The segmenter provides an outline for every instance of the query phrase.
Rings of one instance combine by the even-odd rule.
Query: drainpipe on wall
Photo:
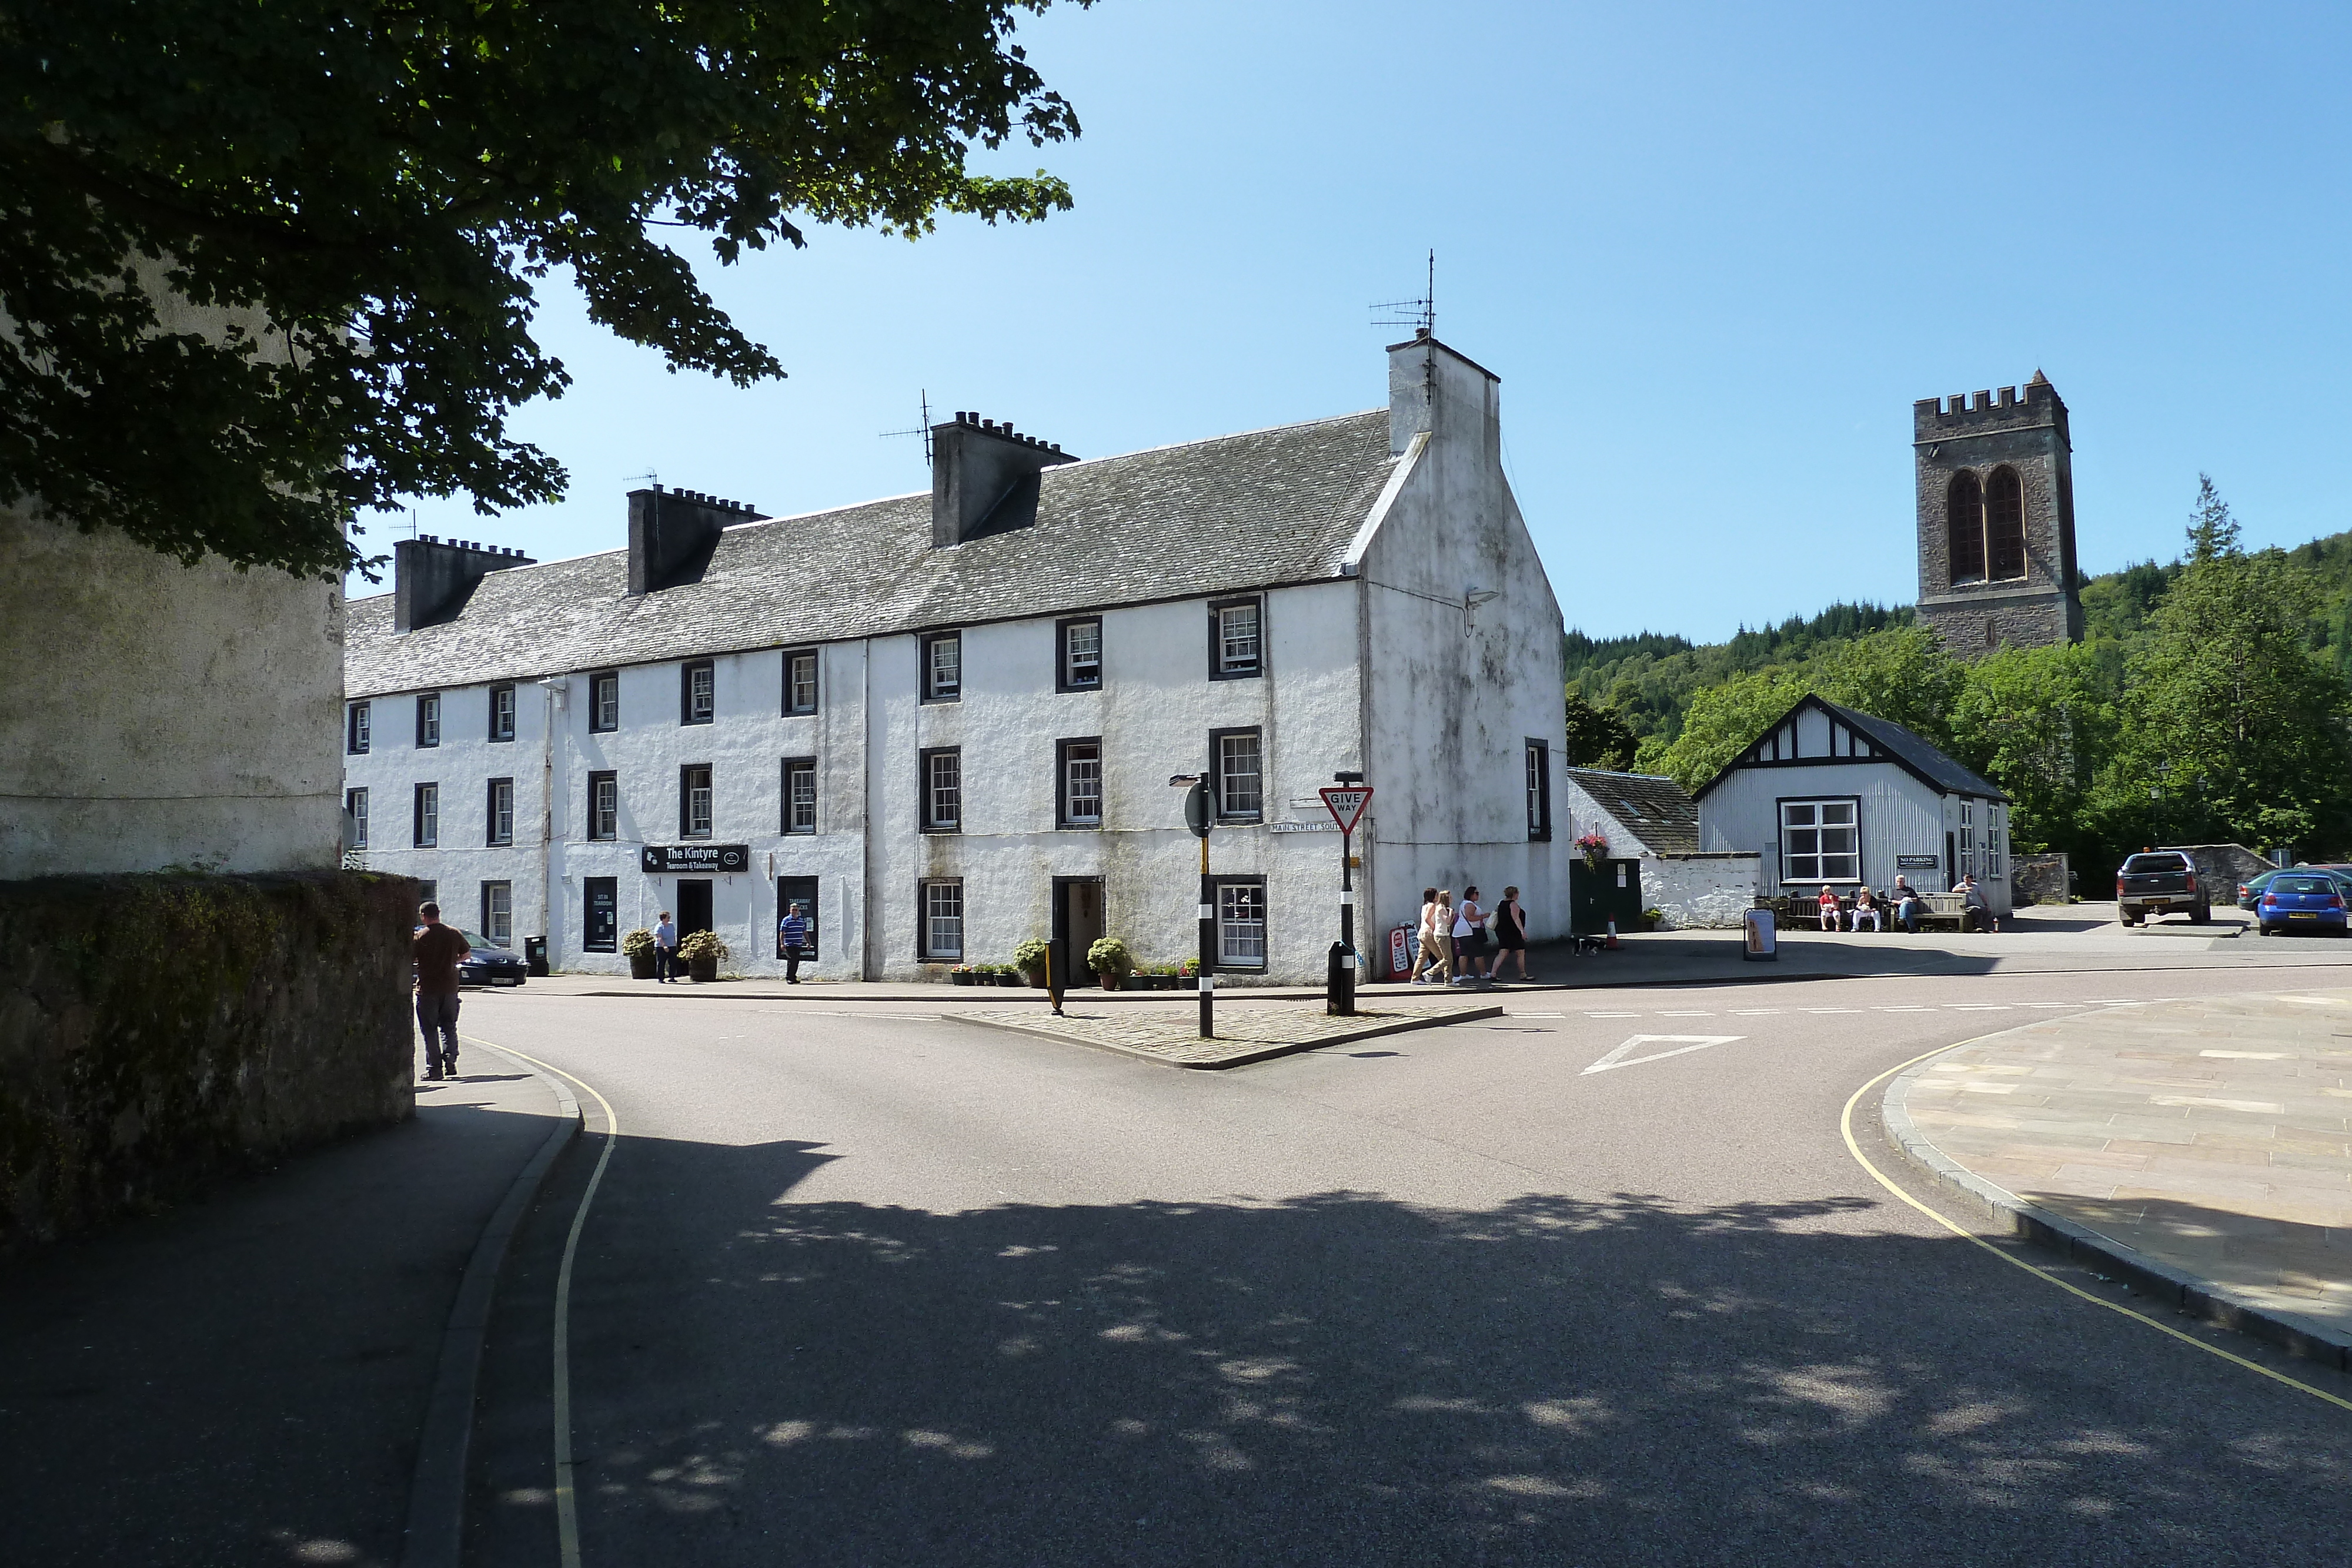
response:
[[[538,683],[544,695],[542,726],[541,933],[549,946],[548,959],[551,972],[554,964],[553,930],[555,920],[552,867],[552,758],[557,713],[567,708],[568,684],[561,678],[544,678]]]

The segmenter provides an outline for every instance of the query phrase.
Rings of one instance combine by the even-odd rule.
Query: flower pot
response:
[[[718,961],[716,957],[688,959],[688,968],[690,978],[696,982],[715,982],[718,977]]]
[[[1002,973],[995,977],[997,985],[1010,988],[1017,988],[1023,987],[1025,983],[1024,977],[1017,973]]]
[[[1122,988],[1124,977],[1115,972],[1105,972],[1101,977],[1102,988],[1112,991],[1117,991]]]
[[[1034,988],[1046,988],[1047,977],[1044,971],[1024,971],[1022,976],[1023,982],[1027,986]]]
[[[631,978],[638,980],[649,980],[656,977],[655,957],[650,954],[630,955],[628,958]]]
[[[948,978],[952,985],[965,987],[969,987],[974,984],[976,977],[969,972],[957,971],[950,973]]]

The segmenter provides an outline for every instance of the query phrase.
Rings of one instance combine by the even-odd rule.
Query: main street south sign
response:
[[[737,873],[749,870],[750,853],[747,844],[691,843],[670,845],[641,845],[641,872],[646,874],[701,873]]]

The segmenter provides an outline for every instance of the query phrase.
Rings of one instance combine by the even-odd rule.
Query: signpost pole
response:
[[[1355,1015],[1354,997],[1358,979],[1354,938],[1351,838],[1372,793],[1359,772],[1336,773],[1337,786],[1318,791],[1343,837],[1339,941],[1331,947],[1327,963],[1327,1015],[1344,1017]]]
[[[1179,775],[1170,779],[1171,787],[1188,787],[1184,809],[1187,828],[1200,840],[1199,866],[1199,1038],[1205,1040],[1214,1039],[1213,1001],[1215,955],[1215,891],[1209,871],[1208,841],[1213,824],[1213,811],[1206,780],[1203,775]]]

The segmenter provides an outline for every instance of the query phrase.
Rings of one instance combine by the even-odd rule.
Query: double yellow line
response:
[[[1884,1174],[1864,1154],[1853,1135],[1853,1122],[1855,1107],[1868,1092],[1889,1078],[1932,1057],[1978,1042],[1972,1040],[1928,1051],[1883,1071],[1857,1089],[1845,1103],[1841,1118],[1841,1129],[1848,1152],[1878,1184],[1894,1196],[1958,1236],[2009,1264],[2084,1301],[2116,1313],[2204,1353],[2299,1391],[2344,1410],[2352,1411],[2351,1401],[2213,1345],[2152,1319],[2125,1304],[2095,1295],[1987,1241],[1912,1196]]]

